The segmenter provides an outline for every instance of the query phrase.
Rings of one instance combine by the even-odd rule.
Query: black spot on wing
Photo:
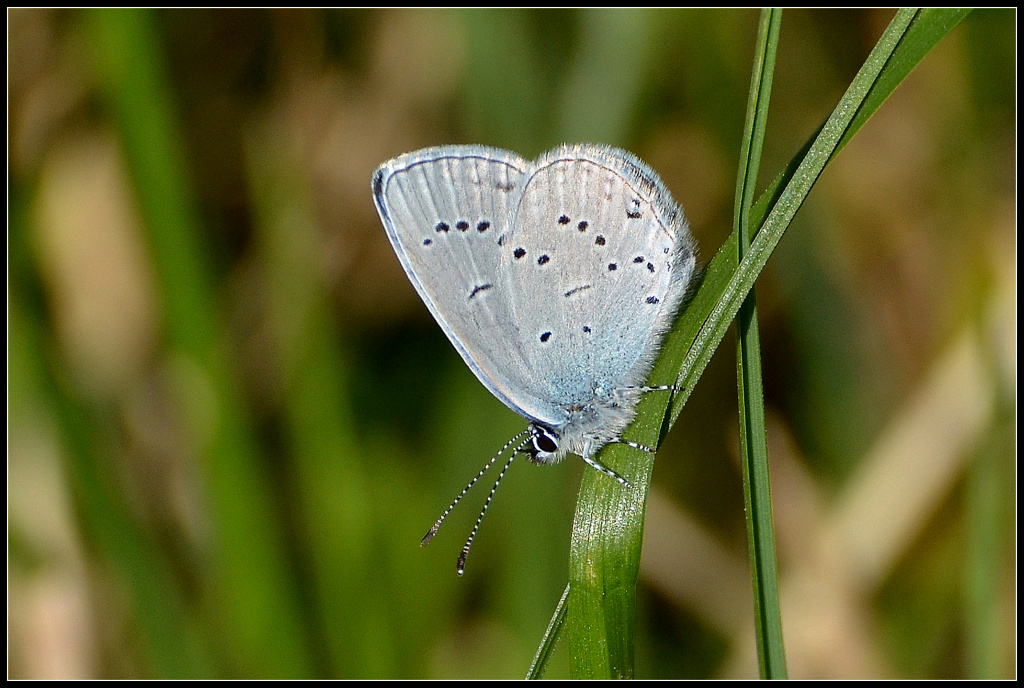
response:
[[[487,290],[492,288],[493,284],[489,283],[483,285],[475,286],[469,295],[469,299],[473,299],[478,293],[483,292]]]
[[[588,285],[582,285],[574,288],[564,293],[564,297],[569,297],[577,293],[590,289],[592,285],[586,284]]]

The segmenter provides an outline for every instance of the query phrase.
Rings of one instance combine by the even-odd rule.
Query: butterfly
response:
[[[460,575],[485,512],[513,458],[520,453],[536,464],[552,464],[572,453],[629,488],[628,481],[593,458],[606,443],[617,442],[652,451],[621,438],[644,392],[673,388],[644,386],[664,336],[684,298],[696,270],[696,246],[683,213],[655,172],[632,154],[606,145],[563,145],[529,161],[510,151],[474,145],[429,147],[397,157],[379,166],[372,178],[373,197],[386,233],[413,287],[473,373],[505,405],[528,420],[528,428],[514,437],[492,458],[443,513],[421,542],[427,545],[456,504],[505,452],[512,451],[487,499],[456,567]]]

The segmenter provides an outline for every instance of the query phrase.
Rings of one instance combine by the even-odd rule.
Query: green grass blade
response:
[[[917,11],[915,18],[900,43],[899,47],[889,60],[836,149],[837,154],[850,139],[882,104],[901,82],[934,46],[966,17],[971,9],[959,8],[925,8]]]
[[[191,188],[173,105],[174,101],[153,13],[145,10],[93,10],[89,16],[89,32],[97,55],[97,72],[105,95],[116,115],[161,290],[171,357],[181,375],[181,392],[203,456],[214,540],[208,565],[202,568],[204,601],[209,622],[226,638],[226,664],[246,676],[298,678],[311,675],[311,660],[297,590],[293,588],[270,479],[258,457],[257,443],[241,392],[242,386],[218,324],[218,313],[195,191]]]
[[[737,316],[737,361],[740,443],[750,564],[753,588],[755,630],[761,678],[787,678],[779,603],[779,589],[772,514],[758,323],[755,293],[752,288]],[[770,96],[782,11],[769,9],[762,12],[747,114],[736,193],[735,227],[738,237],[737,266],[751,244],[753,233],[750,216],[758,174],[769,108]]]
[[[556,644],[567,615],[570,589],[567,585],[562,594],[532,662],[525,677],[529,680],[536,680],[542,678],[548,662]]]

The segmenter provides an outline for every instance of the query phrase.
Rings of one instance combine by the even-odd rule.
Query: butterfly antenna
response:
[[[526,440],[518,446],[502,469],[483,506],[476,522],[458,558],[457,565],[457,572],[460,577],[464,574],[465,567],[465,563],[474,540],[490,504],[495,494],[502,479],[516,456],[529,440]]]
[[[516,442],[528,432],[528,430],[520,433],[511,438],[465,487],[436,521],[421,541],[421,546],[426,546],[431,541],[438,531],[447,516],[476,483],[508,448]],[[516,453],[524,446],[522,445],[516,449]]]

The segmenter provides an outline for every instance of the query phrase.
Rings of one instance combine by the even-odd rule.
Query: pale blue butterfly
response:
[[[696,270],[695,243],[682,212],[653,170],[630,153],[602,145],[563,145],[530,162],[507,150],[472,145],[431,147],[400,156],[378,167],[372,179],[373,198],[392,245],[413,286],[474,374],[497,398],[529,421],[528,429],[512,438],[483,468],[438,519],[422,541],[427,544],[456,504],[501,455],[512,450],[458,559],[457,572],[462,575],[470,547],[502,477],[518,452],[539,464],[555,463],[571,452],[629,488],[629,482],[593,458],[606,443],[618,442],[651,452],[649,448],[620,438],[634,416],[643,392],[673,387],[644,387],[665,331],[671,324]]]

